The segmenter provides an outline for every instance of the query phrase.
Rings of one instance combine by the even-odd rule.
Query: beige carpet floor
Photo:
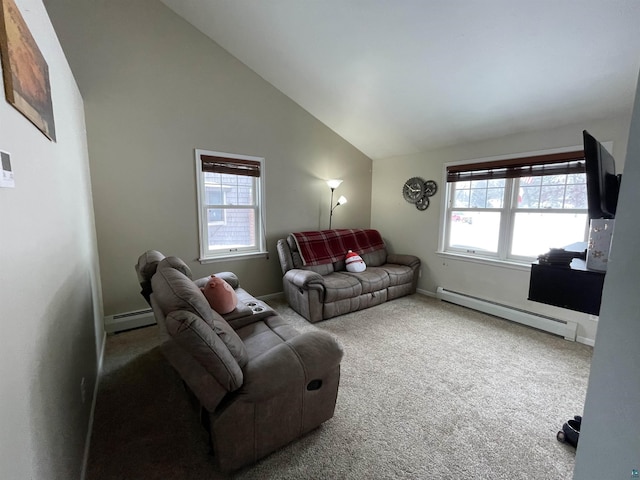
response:
[[[208,450],[207,438],[178,376],[160,354],[158,332],[155,326],[108,336],[103,371],[98,392],[86,480],[127,479],[436,479],[570,480],[576,451],[556,440],[556,434],[566,420],[582,412],[593,349],[549,334],[420,295],[412,295],[362,311],[311,325],[280,300],[267,302],[301,330],[319,328],[332,334],[344,345],[341,382],[334,418],[309,434],[250,467],[227,477],[218,472]]]

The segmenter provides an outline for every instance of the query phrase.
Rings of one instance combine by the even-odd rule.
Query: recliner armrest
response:
[[[404,254],[388,254],[387,259],[387,263],[397,264],[402,265],[408,266],[413,268],[417,268],[420,264],[420,260],[417,256]]]
[[[300,288],[313,289],[311,288],[320,289],[324,288],[324,280],[323,276],[316,272],[300,269],[291,269],[285,273],[284,278],[285,279],[294,285]]]
[[[243,370],[244,378],[243,386],[238,390],[238,394],[246,396],[249,401],[260,401],[270,398],[287,389],[294,383],[307,386],[313,380],[321,380],[339,365],[343,355],[343,348],[330,334],[320,331],[312,331],[303,333],[274,347],[249,361]]]
[[[223,271],[225,272],[221,272],[215,273],[215,276],[224,280],[234,289],[237,289],[239,286],[239,280],[237,276],[233,272],[227,271]]]

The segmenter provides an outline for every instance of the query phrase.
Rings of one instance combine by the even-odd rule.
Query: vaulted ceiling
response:
[[[640,0],[266,0],[161,0],[168,6],[270,83],[371,158],[378,159],[511,134],[630,114],[640,63]]]

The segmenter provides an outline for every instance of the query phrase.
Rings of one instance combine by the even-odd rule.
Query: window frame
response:
[[[468,166],[482,164],[515,161],[522,159],[533,158],[579,151],[583,150],[582,145],[564,148],[511,155],[506,155],[456,162],[448,162],[443,165],[443,182],[445,186],[441,205],[440,230],[438,245],[438,254],[476,262],[498,263],[523,268],[530,265],[536,257],[509,255],[514,236],[516,214],[532,211],[540,211],[541,209],[518,208],[517,201],[519,182],[519,178],[506,178],[502,208],[485,208],[481,211],[502,213],[498,235],[497,253],[489,252],[470,251],[467,249],[450,247],[451,225],[451,211],[478,211],[478,208],[453,208],[452,182],[448,182],[447,171],[451,166]],[[587,207],[583,209],[544,209],[545,213],[563,212],[571,213],[588,214]],[[587,240],[589,222],[587,217],[583,234],[583,243]]]
[[[267,256],[266,242],[265,209],[265,159],[260,157],[199,149],[195,149],[196,192],[197,196],[196,202],[198,222],[198,232],[200,255],[198,260],[202,263],[209,263],[217,261],[259,256]],[[255,212],[254,217],[253,229],[255,233],[255,245],[244,247],[223,247],[212,251],[208,249],[209,241],[209,235],[208,231],[209,223],[207,212],[212,205],[207,204],[205,182],[206,177],[202,165],[202,156],[217,157],[223,162],[227,158],[231,164],[233,160],[242,160],[260,163],[258,176],[253,176],[254,202],[249,205],[213,205],[214,207],[223,209],[223,221],[213,223],[218,224],[225,224],[227,217],[226,209],[250,209]],[[234,175],[234,173],[225,173],[225,175]],[[226,191],[222,194],[226,199]],[[244,177],[248,175],[237,175]]]

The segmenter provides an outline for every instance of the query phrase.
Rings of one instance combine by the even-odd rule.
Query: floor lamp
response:
[[[335,206],[333,204],[333,197],[334,191],[343,181],[339,179],[331,179],[327,180],[327,184],[331,190],[330,209],[330,214],[329,229],[331,229],[333,211],[340,205],[347,203],[346,197],[340,196]]]

